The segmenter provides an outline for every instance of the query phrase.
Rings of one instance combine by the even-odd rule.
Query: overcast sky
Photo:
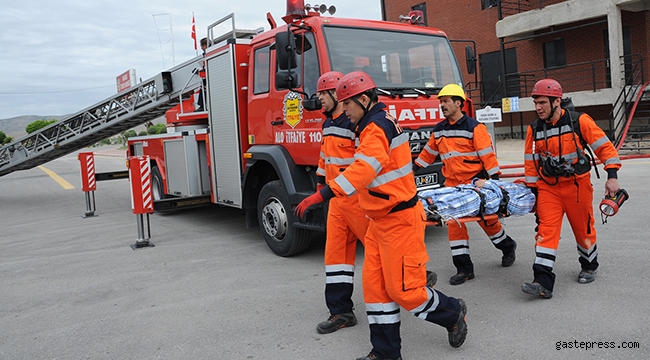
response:
[[[278,24],[283,24],[281,18],[286,12],[286,0],[214,0],[210,1],[160,0],[153,1],[137,0],[72,1],[67,0],[4,1],[0,13],[0,119],[24,115],[62,115],[78,112],[107,98],[116,93],[116,76],[132,68],[136,71],[136,78],[149,79],[162,71],[196,56],[191,35],[192,12],[195,16],[197,39],[206,36],[207,26],[230,13],[235,13],[236,28],[251,29],[262,27],[269,29],[265,14],[270,11]],[[329,1],[325,2],[305,0],[305,3],[335,5],[337,9],[334,16],[369,19],[381,19],[380,0]]]

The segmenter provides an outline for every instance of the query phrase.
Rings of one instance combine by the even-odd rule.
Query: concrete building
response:
[[[650,0],[385,0],[381,0],[382,13],[385,20],[397,21],[412,10],[424,11],[427,25],[445,31],[451,40],[473,40],[475,44],[466,41],[452,42],[461,65],[466,61],[465,45],[475,46],[478,71],[475,75],[464,73],[466,88],[475,102],[481,105],[500,106],[502,98],[518,97],[519,112],[504,114],[504,121],[496,127],[498,136],[520,138],[527,125],[536,117],[530,93],[535,82],[546,77],[554,78],[562,84],[566,97],[571,97],[577,110],[588,112],[613,139],[620,134],[637,96],[650,73]],[[636,110],[646,118],[650,116],[650,105],[643,104]],[[637,119],[640,131],[650,131],[648,119]]]

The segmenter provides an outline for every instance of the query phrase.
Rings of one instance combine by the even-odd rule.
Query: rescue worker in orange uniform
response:
[[[500,169],[490,135],[485,125],[464,114],[461,110],[466,99],[464,91],[458,84],[448,84],[442,88],[438,95],[440,102],[440,107],[445,119],[434,127],[432,136],[414,164],[414,171],[419,167],[428,167],[439,155],[443,163],[442,172],[446,179],[444,185],[449,187],[471,183],[474,178],[487,178],[498,179]],[[465,223],[458,225],[454,224],[447,227],[454,266],[457,268],[457,273],[450,278],[450,285],[458,285],[475,277],[474,270],[469,251],[469,236]],[[498,219],[493,219],[478,222],[493,244],[503,254],[501,263],[503,267],[510,267],[515,261],[516,242],[507,235]]]
[[[327,218],[327,228],[324,261],[326,274],[325,298],[330,314],[329,318],[317,325],[317,332],[322,334],[331,333],[341,328],[357,325],[357,320],[353,312],[352,296],[357,240],[363,241],[368,224],[368,219],[359,205],[358,194],[347,197],[335,197],[330,200]],[[353,162],[356,147],[355,143],[358,139],[355,133],[356,125],[352,123],[342,110],[342,106],[337,100],[335,90],[343,74],[334,70],[324,74],[318,79],[317,88],[318,95],[325,111],[326,118],[322,130],[323,138],[317,172],[319,180],[317,191],[333,180]]]
[[[522,292],[545,298],[551,298],[554,287],[555,277],[553,270],[560,238],[562,222],[565,213],[571,226],[577,245],[581,270],[578,276],[578,282],[583,284],[593,282],[598,268],[595,221],[593,210],[593,188],[590,177],[590,161],[585,155],[580,139],[581,136],[604,165],[607,176],[604,195],[613,196],[620,190],[616,173],[622,165],[616,150],[602,129],[586,113],[574,114],[560,107],[563,87],[554,79],[544,79],[537,82],[533,88],[532,95],[536,111],[539,118],[529,126],[525,144],[524,159],[525,181],[528,186],[537,189],[537,226],[533,283],[522,284]],[[577,124],[573,122],[576,114],[578,118]]]
[[[429,259],[424,242],[425,223],[426,219],[423,206],[417,199],[411,166],[411,155],[407,136],[395,119],[384,111],[385,105],[378,102],[376,87],[372,79],[365,72],[353,72],[344,76],[337,87],[337,96],[350,120],[358,126],[356,131],[360,139],[354,158],[354,162],[321,190],[303,200],[295,210],[300,218],[309,207],[334,197],[347,197],[358,193],[360,206],[370,220],[364,241],[365,254],[362,275],[364,298],[370,328],[372,349],[368,355],[356,360],[385,359],[401,359],[400,316],[400,305],[418,317],[447,328],[450,346],[460,347],[465,340],[467,332],[466,316],[467,308],[463,300],[450,297],[426,285],[426,263]]]

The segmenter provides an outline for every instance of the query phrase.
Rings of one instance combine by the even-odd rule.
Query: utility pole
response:
[[[175,66],[175,60],[174,43],[172,25],[172,19],[170,13],[163,13],[159,14],[152,14],[156,28],[160,46],[161,50],[161,54],[163,62],[163,69],[167,68],[165,65],[165,60],[169,60],[171,57],[172,63],[172,67]],[[156,16],[168,16],[169,20],[169,28],[160,29],[156,20]],[[165,58],[165,54],[163,48],[163,44],[168,44],[171,43],[171,54],[170,58]],[[162,32],[169,32],[169,39],[164,42],[162,41],[160,33]]]

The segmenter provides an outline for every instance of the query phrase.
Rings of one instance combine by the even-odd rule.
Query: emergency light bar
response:
[[[400,17],[399,18],[401,22],[410,22],[411,24],[418,25],[424,25],[424,13],[420,10],[414,10],[409,12],[408,16],[400,15]]]
[[[333,5],[329,6],[329,8],[324,4],[320,5],[316,4],[312,7],[309,3],[305,5],[305,9],[308,11],[319,12],[323,14],[326,12],[333,16],[336,11],[336,7]]]
[[[305,15],[305,9],[304,0],[287,0],[287,11],[286,15]]]
[[[286,15],[298,15],[301,17],[307,15],[306,12],[314,12],[323,14],[327,11],[331,16],[336,12],[336,8],[334,5],[328,6],[324,4],[320,5],[316,4],[312,6],[309,3],[305,5],[303,0],[287,0],[287,11]]]

